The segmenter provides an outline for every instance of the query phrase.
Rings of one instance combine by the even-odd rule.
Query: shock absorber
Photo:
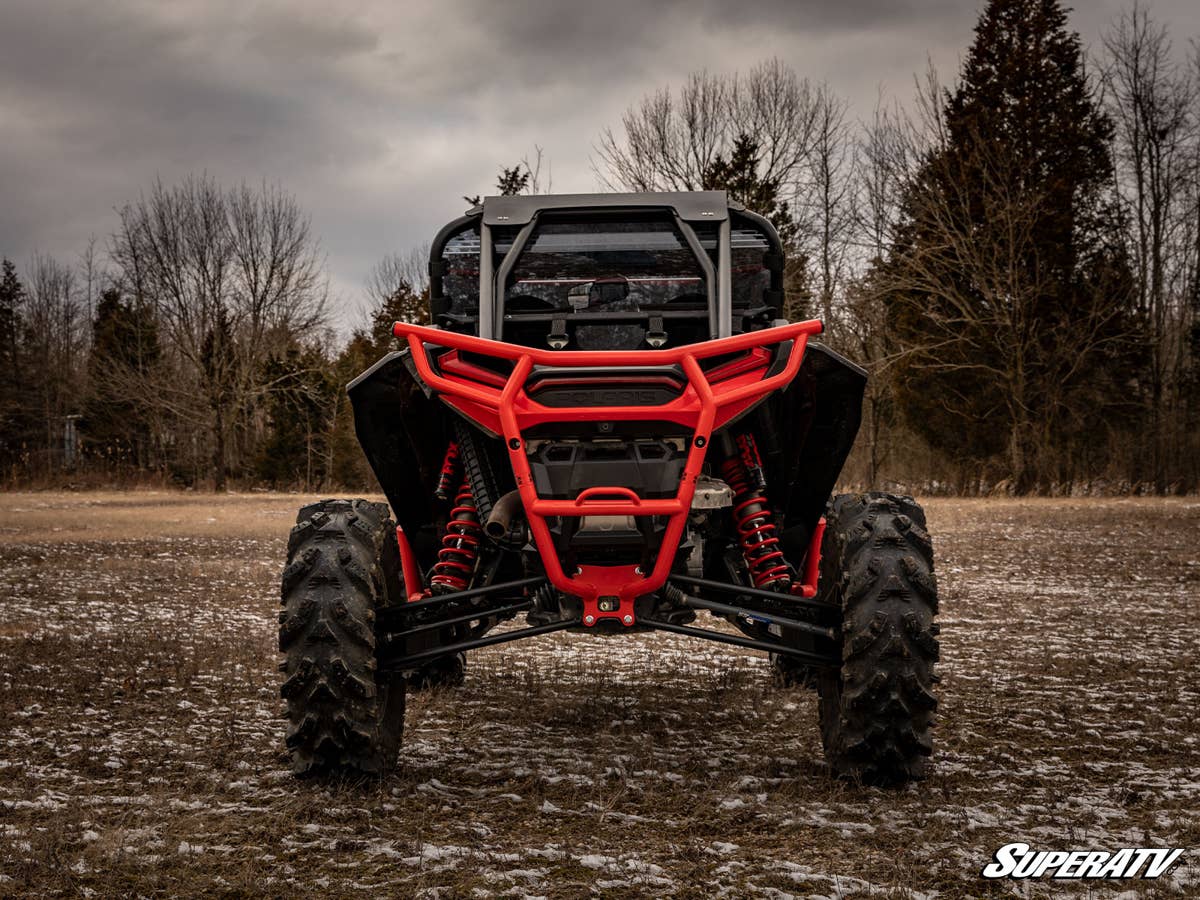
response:
[[[445,593],[467,589],[476,563],[482,530],[476,507],[469,484],[465,478],[460,483],[444,534],[430,583],[432,593]]]
[[[450,500],[456,487],[462,479],[461,455],[458,443],[452,440],[448,445],[434,494],[435,498],[440,501],[445,502]]]
[[[779,547],[780,542],[770,506],[765,494],[766,481],[761,459],[752,435],[744,433],[737,435],[720,467],[722,475],[734,494],[733,517],[741,550],[755,587],[782,592],[789,591],[795,574]]]

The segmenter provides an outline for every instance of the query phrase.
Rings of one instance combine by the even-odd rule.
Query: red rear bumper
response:
[[[420,378],[449,404],[504,439],[531,532],[552,585],[583,600],[583,622],[590,627],[605,617],[629,625],[635,624],[634,599],[660,589],[667,580],[690,512],[694,491],[712,433],[771,392],[785,387],[797,374],[809,336],[821,333],[821,322],[813,320],[671,349],[636,351],[554,351],[518,346],[418,325],[396,322],[393,334],[407,341]],[[537,493],[525,447],[525,431],[546,422],[639,421],[669,421],[690,430],[690,446],[676,497],[665,499],[641,498],[627,487],[590,487],[572,500],[542,498]],[[526,381],[535,365],[559,367],[634,367],[680,365],[688,382],[680,396],[655,406],[596,406],[557,409],[538,404],[526,391]],[[546,517],[578,517],[590,515],[665,516],[669,520],[653,570],[647,574],[632,566],[584,566],[571,575],[563,570],[546,523]],[[429,347],[465,351],[511,361],[514,369],[506,378],[487,372],[477,380],[459,371],[454,376],[437,371],[430,358]],[[792,340],[784,367],[769,375],[772,356],[766,348]],[[698,360],[738,353],[743,357],[705,373]],[[810,550],[806,573],[805,596],[815,590],[815,554]],[[409,552],[404,575],[410,588],[421,583]],[[599,598],[617,598],[616,610],[600,611]]]

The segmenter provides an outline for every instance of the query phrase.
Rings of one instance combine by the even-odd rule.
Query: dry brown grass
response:
[[[1172,882],[1134,884],[1136,893],[1188,896],[1200,891],[1200,728],[1197,724],[1200,503],[1193,501],[932,501],[928,504],[943,592],[942,713],[935,770],[923,785],[888,792],[831,781],[823,769],[811,695],[769,687],[764,661],[754,654],[660,635],[610,640],[565,634],[475,653],[464,688],[412,697],[401,767],[392,777],[373,783],[295,783],[282,753],[273,631],[284,536],[302,496],[213,496],[139,492],[128,494],[6,494],[0,504],[0,894],[128,895],[225,893],[234,895],[623,896],[1000,896],[1017,888],[980,881],[977,873],[998,845],[1017,839],[1048,848],[1182,845],[1190,850]],[[1019,888],[1039,895],[1064,889],[1036,883]],[[1123,886],[1101,885],[1091,895],[1110,896]]]
[[[0,493],[0,543],[58,543],[86,540],[109,542],[156,540],[163,538],[269,538],[287,530],[293,523],[298,506],[319,498],[314,495],[281,493],[211,494],[155,490],[123,492],[24,492]]]

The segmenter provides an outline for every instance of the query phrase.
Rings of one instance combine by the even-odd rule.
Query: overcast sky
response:
[[[461,195],[492,192],[496,170],[543,146],[556,191],[588,191],[598,187],[590,165],[599,133],[648,90],[682,81],[692,71],[732,72],[776,55],[805,77],[828,83],[851,101],[854,116],[869,116],[879,86],[904,97],[929,56],[948,80],[957,67],[982,3],[951,0],[465,0],[265,3],[248,0],[0,0],[0,252],[23,267],[34,250],[73,260],[91,235],[105,242],[115,223],[114,208],[133,199],[158,176],[168,182],[204,170],[223,182],[276,180],[307,209],[325,252],[342,323],[352,320],[366,272],[385,253],[418,245],[465,208]],[[1200,1],[1158,0],[1148,5],[1181,47],[1200,32]],[[1114,0],[1080,2],[1071,20],[1088,46],[1127,4]]]

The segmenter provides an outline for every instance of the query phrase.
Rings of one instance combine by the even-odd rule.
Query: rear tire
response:
[[[939,655],[935,617],[938,602],[931,543],[923,510],[911,497],[879,493],[837,496],[830,505],[822,551],[820,597],[843,608],[842,663],[840,671],[826,671],[818,678],[820,726],[826,756],[835,773],[878,785],[894,785],[922,778],[932,749],[932,729],[937,701],[931,689],[937,680],[932,668]]]
[[[389,585],[398,584],[398,551],[387,505],[360,500],[326,500],[302,508],[289,538],[288,562],[282,576],[283,611],[280,616],[279,645],[285,656],[281,693],[287,704],[288,731],[286,741],[296,775],[341,774],[383,775],[395,767],[402,734],[406,692],[404,679],[377,676],[375,610],[389,603]]]

